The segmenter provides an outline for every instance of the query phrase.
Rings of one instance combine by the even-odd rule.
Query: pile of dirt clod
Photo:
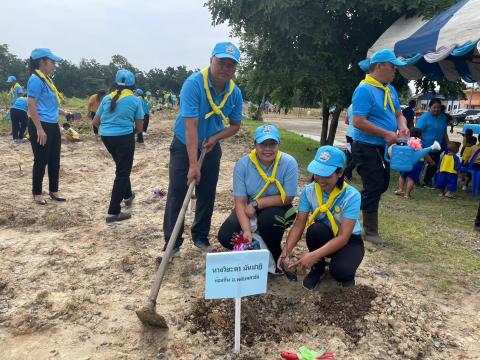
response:
[[[364,353],[372,354],[372,358],[407,359],[421,359],[433,351],[443,351],[446,346],[456,346],[442,331],[445,326],[444,314],[427,303],[384,285],[373,288],[363,284],[356,287],[344,289],[340,288],[324,293],[305,294],[302,298],[287,298],[273,294],[244,298],[242,302],[242,335],[242,344],[250,346],[262,342],[274,344],[295,341],[307,334],[330,334],[337,337],[336,344],[344,343],[339,349],[332,348],[328,350],[348,351],[359,350]],[[191,334],[202,333],[215,344],[225,343],[232,344],[234,334],[234,300],[210,301],[200,299],[195,302],[185,318],[189,324],[188,328]],[[329,327],[333,332],[326,331]]]
[[[325,293],[321,298],[317,299],[314,303],[317,308],[315,314],[315,320],[319,323],[341,327],[356,343],[359,338],[359,330],[356,324],[357,320],[362,319],[372,309],[372,302],[377,296],[375,289],[365,285],[360,285],[355,287],[342,289]]]
[[[259,342],[271,341],[278,343],[293,334],[308,331],[311,323],[311,314],[306,308],[313,310],[312,302],[308,303],[305,299],[297,299],[280,297],[270,294],[263,296],[255,296],[242,299],[242,334],[242,344],[250,346]],[[222,338],[229,343],[233,342],[234,331],[234,300],[218,300],[212,301],[200,299],[193,304],[191,313],[186,319],[192,323],[189,329],[192,334],[199,332],[210,337],[215,344]]]

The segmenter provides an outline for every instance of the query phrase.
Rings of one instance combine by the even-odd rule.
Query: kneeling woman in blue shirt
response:
[[[58,118],[59,114],[66,115],[65,111],[59,109],[59,105],[63,98],[63,96],[57,89],[50,78],[56,68],[56,63],[63,59],[53,54],[49,49],[43,48],[38,48],[33,50],[29,59],[31,75],[27,85],[28,105],[28,111],[31,117],[28,127],[34,158],[32,177],[33,184],[32,189],[33,196],[35,204],[45,205],[46,201],[42,195],[42,184],[46,166],[48,165],[49,189],[49,194],[52,200],[59,201],[65,201],[65,198],[61,197],[58,192],[60,163],[61,141],[60,129],[58,123]]]
[[[361,195],[355,188],[344,182],[344,167],[346,159],[345,154],[340,150],[332,146],[323,146],[318,149],[314,159],[307,168],[313,175],[314,181],[304,187],[300,199],[297,216],[294,224],[288,235],[286,243],[281,256],[277,263],[278,268],[281,268],[281,262],[282,258],[288,257],[301,238],[304,231],[307,226],[306,240],[309,251],[301,256],[295,265],[311,269],[303,281],[303,286],[309,290],[313,290],[325,274],[325,257],[331,257],[329,268],[330,273],[334,279],[341,283],[343,287],[350,287],[355,285],[355,273],[364,256],[364,245],[361,237],[360,212]]]
[[[298,165],[296,160],[288,154],[279,151],[280,135],[278,129],[271,125],[265,125],[256,129],[255,136],[255,149],[248,155],[241,158],[236,164],[234,170],[233,182],[235,209],[222,225],[218,234],[219,241],[227,249],[233,249],[231,242],[233,234],[243,232],[243,236],[248,240],[252,241],[251,219],[257,218],[257,231],[267,245],[276,263],[281,251],[281,242],[285,229],[275,218],[279,216],[284,217],[286,212],[291,206],[292,201],[297,192],[298,178]]]
[[[135,146],[134,134],[142,131],[144,114],[140,99],[135,96],[133,92],[135,82],[135,78],[133,73],[127,70],[117,70],[115,81],[117,89],[108,95],[104,97],[98,109],[93,121],[93,125],[99,127],[99,131],[102,141],[114,160],[116,165],[116,175],[113,186],[110,203],[106,220],[107,223],[129,219],[132,215],[129,213],[121,212],[121,203],[123,200],[126,206],[130,206],[135,196],[131,188],[130,175],[133,163]]]

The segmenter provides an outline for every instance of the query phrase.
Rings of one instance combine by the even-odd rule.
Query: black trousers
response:
[[[352,234],[347,244],[335,253],[329,256],[331,259],[329,266],[330,273],[335,280],[339,282],[344,282],[354,280],[356,272],[363,259],[365,251],[363,241],[360,235],[354,235]],[[334,237],[332,230],[326,224],[319,222],[314,222],[308,229],[306,235],[306,240],[307,246],[310,252],[318,249],[323,246]],[[325,257],[316,265],[325,267]]]
[[[132,191],[131,187],[130,176],[134,158],[135,144],[134,133],[121,136],[102,136],[102,141],[114,160],[116,165],[115,178],[113,185],[108,213],[114,215],[119,214],[121,210],[121,202],[125,199],[132,197]]]
[[[149,122],[149,114],[145,114],[144,118],[143,131],[144,132],[146,132],[148,128]]]
[[[23,139],[27,127],[28,121],[28,117],[27,112],[22,110],[11,108],[10,111],[11,120],[12,124],[12,135],[14,140],[21,139]]]
[[[218,142],[210,152],[206,154],[201,170],[201,179],[199,184],[195,189],[196,199],[195,218],[191,229],[193,241],[207,241],[210,229],[213,211],[220,166],[220,161],[222,154],[221,148]],[[189,168],[189,160],[186,145],[181,143],[175,136],[170,146],[169,177],[169,184],[163,226],[165,241],[168,242],[171,235],[188,189],[187,182],[187,176]],[[183,236],[184,226],[183,223],[175,245],[178,247],[183,243]]]
[[[435,166],[427,166],[425,171],[424,180],[424,184],[432,185],[432,180],[436,172],[437,168],[437,166],[440,160],[441,152],[437,151],[436,152],[432,152],[429,154],[434,162],[435,162]]]
[[[346,153],[347,161],[347,168],[346,166],[344,173],[346,178],[347,177],[348,179],[352,178],[353,172],[353,171],[355,168],[355,164],[353,160],[353,157],[351,153],[347,151]],[[353,138],[349,136],[346,136],[347,143],[350,144],[352,150],[353,141]]]
[[[374,213],[378,211],[381,195],[388,189],[390,177],[390,168],[389,163],[385,161],[384,156],[385,147],[354,141],[353,144],[353,161],[357,167],[357,171],[362,179],[363,189],[361,193],[362,197],[361,206],[362,211],[369,213]]]
[[[92,127],[95,135],[98,135],[98,127],[96,127],[96,126],[92,124]],[[93,120],[96,114],[95,112],[90,112],[90,114],[89,115],[91,120]]]
[[[275,261],[277,260],[281,253],[281,243],[285,229],[281,226],[275,218],[277,216],[285,217],[284,216],[287,210],[291,208],[291,205],[287,206],[279,207],[270,207],[258,211],[257,216],[258,232],[268,247]],[[222,246],[231,250],[233,249],[231,242],[233,234],[238,233],[242,230],[236,215],[235,209],[233,210],[229,217],[225,221],[220,228],[218,234],[218,239]]]
[[[49,190],[51,192],[57,192],[59,183],[60,158],[61,146],[61,136],[58,123],[53,123],[39,122],[47,135],[47,140],[45,145],[41,146],[37,141],[37,130],[31,119],[28,124],[28,129],[30,136],[30,141],[34,156],[34,161],[32,175],[32,195],[42,195],[42,185],[46,167],[48,164]]]

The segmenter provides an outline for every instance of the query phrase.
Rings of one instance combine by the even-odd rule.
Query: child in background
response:
[[[458,171],[460,168],[460,158],[456,154],[459,152],[461,144],[460,142],[450,141],[447,144],[447,150],[441,159],[436,176],[436,188],[442,190],[441,196],[442,195],[448,198],[453,198],[457,189],[458,175]]]
[[[64,132],[66,141],[69,142],[76,142],[80,141],[80,137],[79,133],[72,128],[71,127],[69,123],[65,123],[62,125]]]
[[[466,172],[466,168],[468,167],[472,148],[475,148],[476,142],[477,144],[477,140],[478,139],[473,136],[468,136],[470,137],[466,138],[466,143],[462,150],[463,150],[463,154],[461,156],[461,163],[462,171],[460,175],[461,181],[463,183],[462,190],[466,191],[468,187],[471,180],[471,176],[470,173]]]
[[[414,165],[412,170],[407,172],[400,172],[398,189],[395,192],[396,195],[402,196],[407,199],[412,199],[411,195],[414,189],[415,183],[419,183],[418,182],[423,168],[424,160],[423,158]],[[423,137],[421,129],[417,128],[413,128],[410,132],[410,137],[420,141]],[[428,154],[425,159],[431,166],[435,165],[434,162]]]
[[[467,148],[467,144],[468,138],[469,138],[473,136],[473,131],[472,129],[468,129],[464,132],[466,133],[460,132],[457,133],[461,135],[462,135],[463,139],[462,140],[462,149],[460,155],[461,156],[463,156],[466,146]]]

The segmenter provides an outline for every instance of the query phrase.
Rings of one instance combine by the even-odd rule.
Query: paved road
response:
[[[290,117],[285,118],[275,117],[265,117],[265,121],[271,123],[280,128],[298,133],[298,134],[309,135],[313,138],[319,140],[321,133],[322,120],[316,119],[306,119]],[[345,135],[347,127],[344,122],[344,118],[340,117],[335,139],[337,142],[346,142]],[[454,128],[454,134],[448,133],[450,139],[454,141],[462,141],[462,136],[456,133],[463,129],[463,125]]]

